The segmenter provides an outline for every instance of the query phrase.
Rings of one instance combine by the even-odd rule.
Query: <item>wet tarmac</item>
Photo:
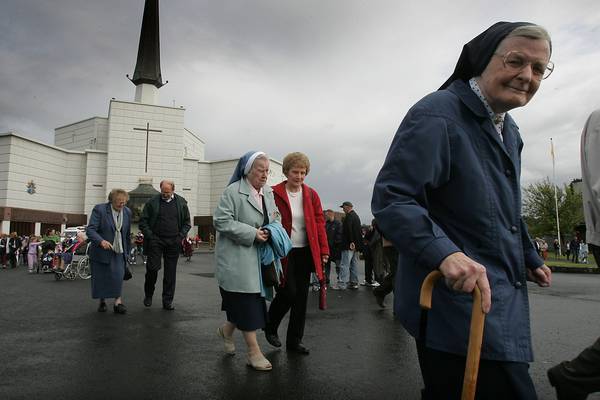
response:
[[[224,321],[217,284],[213,276],[213,256],[209,253],[194,254],[191,263],[180,259],[174,311],[164,311],[157,296],[151,309],[142,306],[144,266],[134,266],[134,278],[124,285],[124,302],[128,308],[127,316],[110,313],[96,313],[97,303],[90,298],[90,281],[55,281],[53,274],[29,275],[24,267],[13,270],[0,270],[0,399],[315,399],[418,399],[421,381],[413,340],[394,319],[391,309],[391,297],[386,300],[388,308],[378,308],[369,288],[361,286],[357,291],[329,292],[328,311],[318,310],[318,294],[310,292],[304,343],[312,350],[310,355],[302,356],[271,347],[259,333],[259,344],[274,367],[272,372],[258,372],[246,367],[243,339],[237,332],[235,339],[238,352],[235,356],[226,356],[215,330]],[[532,324],[536,361],[531,364],[531,371],[540,399],[555,399],[554,393],[545,376],[546,369],[564,359],[570,358],[594,341],[600,333],[600,275],[554,274],[554,286],[548,290],[530,286]],[[279,334],[284,337],[287,323],[284,319]],[[600,399],[596,394],[589,399]]]

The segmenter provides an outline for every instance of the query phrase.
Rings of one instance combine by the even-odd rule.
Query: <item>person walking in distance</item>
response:
[[[175,193],[175,185],[173,181],[163,179],[160,183],[160,193],[152,198],[145,204],[139,226],[144,236],[144,250],[147,256],[146,271],[144,288],[145,294],[143,303],[147,307],[151,306],[158,274],[161,267],[161,258],[164,261],[162,304],[164,310],[174,310],[173,302],[176,283],[176,271],[177,263],[181,249],[181,240],[186,237],[191,227],[189,210],[185,199]]]
[[[330,254],[330,256],[324,268],[325,277],[327,286],[330,286],[330,276],[331,264],[334,263],[337,277],[339,274],[340,260],[341,256],[342,236],[342,226],[341,222],[335,219],[335,214],[333,210],[327,209],[325,212],[326,219],[325,226]]]
[[[341,206],[345,214],[342,224],[342,246],[339,277],[337,286],[331,286],[332,290],[358,289],[359,285],[358,272],[358,257],[357,253],[362,247],[361,222],[359,217],[353,209],[353,204],[349,201],[344,201]]]

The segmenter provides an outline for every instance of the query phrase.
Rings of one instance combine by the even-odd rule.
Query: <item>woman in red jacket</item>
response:
[[[309,355],[309,350],[302,344],[305,322],[310,272],[315,272],[319,281],[323,281],[323,265],[329,259],[329,251],[321,202],[316,191],[304,184],[304,178],[309,173],[310,165],[308,157],[302,153],[295,152],[287,155],[283,161],[283,172],[287,180],[273,187],[275,202],[281,214],[281,221],[292,241],[293,247],[286,259],[282,259],[283,269],[283,277],[268,311],[269,320],[265,328],[266,339],[273,346],[280,348],[281,344],[277,332],[280,323],[287,312],[291,309],[286,339],[286,350]]]

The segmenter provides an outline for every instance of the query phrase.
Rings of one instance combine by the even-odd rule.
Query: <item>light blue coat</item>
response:
[[[260,206],[251,194],[251,189],[246,179],[242,179],[229,185],[225,190],[214,213],[213,220],[214,226],[217,232],[217,238],[215,251],[216,257],[216,278],[220,287],[227,291],[246,293],[261,293],[261,277],[260,272],[261,264],[259,258],[258,244],[255,242],[256,230],[263,225],[264,217]],[[280,220],[280,214],[275,204],[272,189],[268,186],[264,186],[263,190],[269,223]]]

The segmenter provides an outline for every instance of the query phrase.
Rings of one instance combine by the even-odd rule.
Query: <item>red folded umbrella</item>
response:
[[[323,310],[327,309],[327,285],[324,279],[323,281],[320,281],[319,300],[319,310]]]

